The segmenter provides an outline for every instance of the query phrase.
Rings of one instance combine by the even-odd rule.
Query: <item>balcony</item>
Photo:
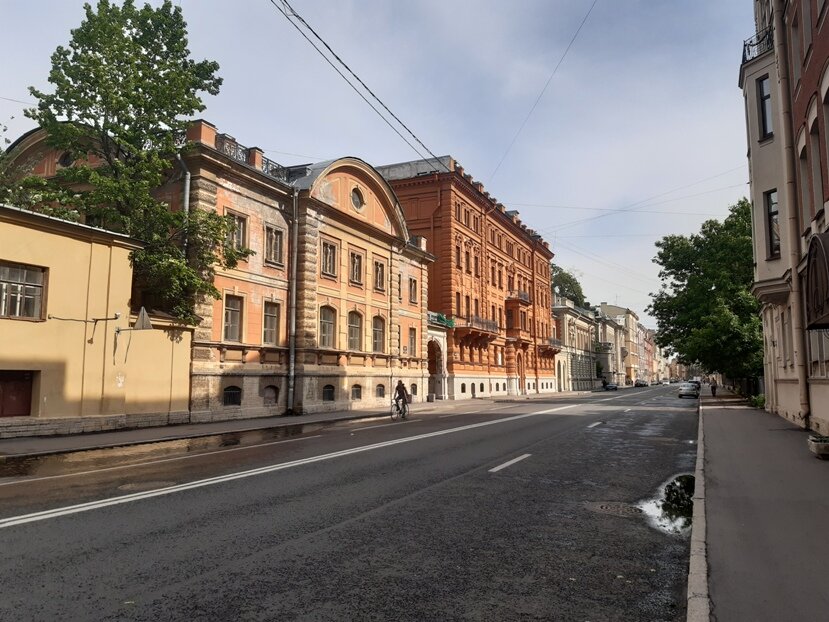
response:
[[[506,334],[507,338],[521,342],[525,342],[529,343],[533,340],[529,331],[529,330],[516,327],[511,328],[506,328]]]
[[[551,351],[554,353],[560,352],[562,348],[562,344],[561,340],[554,338],[539,338],[538,343],[539,349],[543,350]]]
[[[451,318],[447,318],[444,314],[432,311],[428,311],[428,323],[433,325],[442,326],[448,328],[455,328],[455,321]]]
[[[521,303],[530,305],[531,301],[530,293],[520,290],[510,290],[507,292],[506,299],[508,301],[516,300]]]
[[[596,342],[595,347],[595,352],[612,352],[614,344],[611,342]]]
[[[752,37],[744,41],[742,61],[743,64],[752,60],[771,50],[774,42],[773,35],[773,28],[770,26],[758,32]]]
[[[454,336],[456,340],[467,339],[484,343],[488,343],[496,339],[499,335],[499,330],[497,322],[473,315],[467,318],[454,317]]]

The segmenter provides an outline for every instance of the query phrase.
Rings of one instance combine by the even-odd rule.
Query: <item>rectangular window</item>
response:
[[[467,273],[471,273],[471,268],[470,253],[469,251],[465,251],[464,255],[465,261],[465,270]]]
[[[801,218],[800,227],[801,231],[805,230],[810,224],[812,211],[811,200],[812,194],[810,190],[809,177],[809,164],[805,147],[800,153],[798,158],[800,183],[800,195],[801,203],[800,210]]]
[[[498,287],[499,289],[503,289],[503,271],[499,269],[498,274]]]
[[[767,75],[757,80],[757,92],[760,117],[760,140],[765,140],[773,135],[773,118],[771,98],[771,89],[769,76]]]
[[[284,236],[283,231],[266,225],[265,232],[265,261],[269,263],[283,264],[283,242]]]
[[[474,276],[479,278],[480,274],[479,258],[477,255],[475,256],[474,257]]]
[[[0,262],[0,317],[43,319],[43,299],[46,269],[19,264]]]
[[[361,254],[353,252],[351,251],[349,259],[349,279],[351,283],[361,285],[363,284],[363,258]]]
[[[337,247],[334,243],[323,241],[322,244],[322,255],[321,270],[324,275],[336,277],[337,275]]]
[[[491,267],[491,284],[495,286],[496,280],[496,268],[493,264]]]
[[[233,230],[228,233],[227,243],[235,249],[241,249],[246,247],[246,240],[247,218],[243,216],[231,213],[226,214],[232,220]]]
[[[240,296],[227,295],[225,298],[224,321],[224,339],[227,341],[241,341],[241,320],[243,304],[243,300]]]
[[[764,193],[764,199],[766,210],[768,253],[769,257],[780,257],[780,251],[779,217],[778,213],[777,191],[774,190]]]
[[[374,264],[374,289],[380,291],[385,291],[385,265],[383,262],[375,261]]]
[[[417,303],[418,299],[417,290],[417,280],[411,277],[409,279],[409,299],[411,303]]]
[[[456,204],[455,207],[455,218],[460,221],[461,219],[461,209],[460,204]]]
[[[279,323],[280,305],[275,302],[271,302],[265,301],[264,306],[263,335],[263,343],[269,345],[277,345],[279,336]]]
[[[385,321],[380,317],[373,318],[372,331],[372,343],[374,352],[385,352]]]
[[[409,328],[409,352],[410,356],[417,356],[417,330],[414,328]]]
[[[462,268],[461,259],[461,251],[460,246],[455,246],[455,260],[456,266],[458,269]]]

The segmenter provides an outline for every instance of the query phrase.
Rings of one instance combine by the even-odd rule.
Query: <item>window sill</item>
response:
[[[379,288],[375,287],[373,291],[376,293],[379,293],[385,295],[387,290]]]
[[[29,322],[38,323],[46,322],[46,318],[41,318],[21,316],[0,316],[0,320],[8,320]]]
[[[334,281],[337,281],[338,279],[336,274],[331,274],[323,272],[319,275],[323,278]]]
[[[352,280],[349,280],[349,285],[363,289],[364,285],[362,282],[360,282]]]
[[[779,254],[771,255],[766,257],[766,261],[773,261],[781,259],[781,255],[778,253]]]
[[[758,143],[762,145],[763,144],[772,142],[774,138],[774,134],[773,132],[766,135],[762,136],[758,139]]]
[[[271,267],[284,268],[285,266],[284,262],[279,261],[267,260],[268,259],[264,260],[264,265]]]

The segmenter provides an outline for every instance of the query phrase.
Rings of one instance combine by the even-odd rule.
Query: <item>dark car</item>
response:
[[[695,383],[691,382],[685,382],[679,385],[678,397],[681,398],[688,396],[694,398],[699,398],[700,390]]]
[[[618,386],[617,383],[611,382],[610,382],[605,385],[605,390],[610,391],[614,391],[618,390]]]
[[[640,379],[636,379],[638,380],[635,380],[634,385],[636,387],[647,387],[648,383],[644,380]]]

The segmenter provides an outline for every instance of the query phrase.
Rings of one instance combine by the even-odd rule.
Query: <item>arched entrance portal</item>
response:
[[[446,399],[446,375],[444,358],[440,343],[436,340],[432,339],[428,341],[427,352],[427,357],[429,377],[428,380],[428,394],[435,396],[431,399]]]

